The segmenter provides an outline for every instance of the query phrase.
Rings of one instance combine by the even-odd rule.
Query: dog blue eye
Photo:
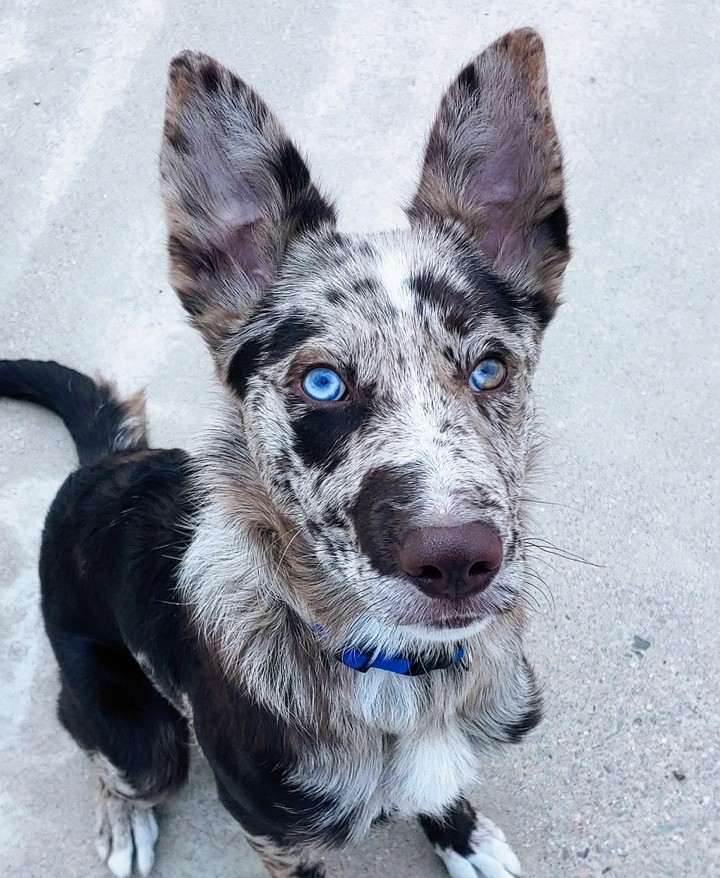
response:
[[[507,372],[507,368],[501,361],[495,358],[488,358],[480,361],[470,376],[470,384],[472,389],[476,391],[484,391],[498,388],[504,382]]]
[[[345,385],[339,375],[331,369],[326,367],[318,367],[309,371],[302,382],[302,389],[310,399],[320,402],[332,402],[340,400],[345,394]]]

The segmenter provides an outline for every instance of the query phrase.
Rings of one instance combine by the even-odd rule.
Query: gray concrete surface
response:
[[[565,303],[547,338],[539,385],[548,439],[536,532],[602,567],[541,555],[534,564],[548,584],[531,629],[529,651],[547,687],[548,720],[524,745],[488,762],[487,779],[476,798],[511,837],[531,878],[720,876],[719,736],[720,612],[718,532],[718,211],[719,123],[718,5],[712,2],[444,2],[440,0],[204,3],[131,0],[120,2],[5,0],[0,9],[0,249],[0,356],[51,358],[116,378],[124,391],[147,386],[155,442],[186,446],[202,424],[211,387],[209,358],[185,322],[168,285],[156,168],[167,60],[183,46],[204,49],[235,68],[266,97],[309,154],[318,177],[338,194],[345,229],[388,227],[403,222],[399,205],[412,189],[423,137],[442,89],[463,62],[500,33],[519,24],[538,25],[546,38],[556,116],[567,154],[575,256],[567,276]],[[0,404],[0,876],[103,877],[91,843],[91,780],[87,765],[53,718],[57,675],[38,618],[36,558],[43,512],[75,460],[69,438],[52,415],[7,401]],[[163,811],[156,876],[261,876],[262,870],[217,802],[207,767],[197,758],[190,786]],[[343,858],[348,876],[441,876],[440,867],[413,826],[392,826]],[[635,636],[651,644],[639,653],[632,649]]]

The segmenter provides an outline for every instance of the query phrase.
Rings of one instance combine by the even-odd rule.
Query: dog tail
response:
[[[120,399],[113,385],[101,380],[96,381],[81,373],[52,361],[14,360],[0,360],[0,396],[32,402],[53,411],[63,420],[75,443],[81,465],[86,466],[119,451],[148,449],[148,439],[144,393],[140,392],[125,400]]]

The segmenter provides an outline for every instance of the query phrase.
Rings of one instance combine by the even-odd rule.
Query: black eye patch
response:
[[[283,359],[294,353],[313,336],[317,335],[321,328],[317,322],[309,318],[300,315],[285,318],[275,325],[268,331],[251,337],[245,341],[235,353],[230,363],[227,373],[227,382],[241,399],[246,395],[248,379],[263,367]]]
[[[346,459],[349,439],[363,429],[371,421],[372,413],[370,406],[363,402],[353,402],[347,405],[317,408],[312,408],[292,420],[291,424],[294,434],[293,446],[306,466],[320,468],[326,473],[330,473]]]

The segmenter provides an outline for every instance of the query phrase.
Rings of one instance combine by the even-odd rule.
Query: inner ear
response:
[[[161,175],[168,225],[172,283],[189,315],[215,350],[225,336],[276,277],[287,248],[293,239],[335,225],[335,210],[312,183],[305,161],[261,98],[233,73],[202,53],[184,52],[173,60],[170,67],[161,158]]]
[[[411,221],[456,220],[467,229],[492,272],[530,293],[543,295],[550,307],[556,304],[561,276],[570,256],[561,151],[550,108],[544,50],[539,34],[530,29],[522,29],[503,36],[466,66],[445,94],[430,133],[419,187],[408,211]]]

